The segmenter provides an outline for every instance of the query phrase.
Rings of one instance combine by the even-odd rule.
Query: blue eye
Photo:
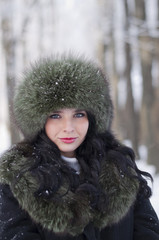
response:
[[[60,115],[58,114],[52,114],[50,117],[50,118],[55,119],[59,119],[60,117]]]
[[[75,116],[77,118],[81,118],[85,116],[87,114],[83,113],[76,113]]]

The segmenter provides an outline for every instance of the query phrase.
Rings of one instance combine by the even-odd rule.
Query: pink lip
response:
[[[75,142],[76,138],[60,138],[61,141],[65,143],[71,143]]]

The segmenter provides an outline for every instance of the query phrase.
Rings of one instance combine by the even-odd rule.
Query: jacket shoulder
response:
[[[141,239],[141,236],[144,239],[158,240],[159,238],[159,222],[158,217],[154,209],[153,208],[149,199],[144,199],[140,200],[137,200],[135,205],[134,212],[134,239],[136,240]]]
[[[29,156],[31,156],[33,148],[28,144],[24,143],[20,143],[14,145],[8,150],[0,157],[0,183],[7,184],[8,184],[11,182],[21,169],[28,167],[29,162],[27,161],[26,161]]]

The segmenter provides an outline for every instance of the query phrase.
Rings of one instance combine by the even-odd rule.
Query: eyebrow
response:
[[[86,112],[86,111],[82,109],[78,109],[74,111],[77,112],[83,111]]]
[[[85,110],[81,109],[76,109],[75,112],[81,112],[79,111],[87,112]],[[51,113],[62,113],[62,110],[58,110],[53,112]]]
[[[58,110],[56,111],[51,112],[53,113],[61,113],[63,111]]]

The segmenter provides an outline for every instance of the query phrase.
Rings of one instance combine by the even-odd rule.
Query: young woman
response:
[[[90,61],[70,56],[63,56],[59,58],[53,58],[43,59],[31,66],[25,73],[16,93],[14,101],[14,113],[17,124],[24,135],[24,140],[20,143],[16,144],[1,157],[0,168],[0,240],[66,240],[70,239],[81,240],[159,240],[159,224],[157,216],[150,203],[149,199],[151,191],[144,177],[151,177],[148,173],[139,170],[135,163],[133,150],[121,144],[114,136],[111,131],[111,124],[113,112],[113,108],[107,80],[100,68]]]

